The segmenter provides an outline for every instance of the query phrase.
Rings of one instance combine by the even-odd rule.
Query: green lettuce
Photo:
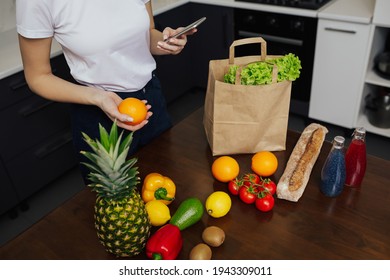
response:
[[[261,62],[257,62],[249,64],[242,69],[241,74],[241,85],[261,85],[270,84],[272,81],[272,75],[273,65],[276,64],[278,68],[278,77],[277,81],[280,82],[287,80],[293,81],[300,77],[301,62],[298,57],[290,53],[282,57],[271,59]],[[233,65],[229,67],[228,72],[224,76],[224,82],[232,84],[235,84],[236,74],[238,67],[237,65]]]
[[[228,70],[228,74],[227,72],[224,76],[224,82],[226,83],[235,84],[236,74],[236,70],[237,72],[238,66],[236,65],[231,65]]]
[[[281,82],[285,80],[295,81],[300,76],[301,62],[298,57],[291,53],[279,58],[271,60],[266,61],[272,64],[276,64],[278,68],[278,82]]]
[[[246,67],[242,69],[241,74],[241,84],[248,85],[261,85],[268,84],[272,83],[272,71],[273,67],[269,64],[264,62],[259,63],[255,62],[257,63],[252,63],[247,65]]]

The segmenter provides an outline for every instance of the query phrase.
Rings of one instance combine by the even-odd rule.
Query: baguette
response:
[[[301,198],[311,174],[312,169],[317,159],[326,135],[328,131],[324,126],[314,123],[312,123],[305,128],[297,142],[291,154],[284,171],[277,185],[277,196],[278,198],[296,202]]]

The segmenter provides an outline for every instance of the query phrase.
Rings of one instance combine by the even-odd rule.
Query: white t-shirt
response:
[[[72,76],[81,84],[97,87],[105,90],[123,92],[141,90],[151,78],[152,72],[156,67],[156,63],[150,52],[150,20],[145,5],[149,0],[17,0],[17,32],[26,38],[43,38],[54,37],[58,43],[62,46],[63,52],[70,68]]]

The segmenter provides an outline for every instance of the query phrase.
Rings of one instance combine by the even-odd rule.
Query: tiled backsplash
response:
[[[0,32],[4,32],[9,30],[15,28],[16,24],[15,5],[15,0],[0,0]]]

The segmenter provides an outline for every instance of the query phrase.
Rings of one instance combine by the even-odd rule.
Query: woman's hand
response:
[[[122,102],[122,98],[117,95],[116,93],[112,92],[108,92],[102,91],[99,95],[99,100],[98,105],[112,121],[117,121],[117,126],[131,131],[135,131],[140,129],[148,123],[148,119],[154,114],[150,111],[151,105],[145,105],[148,111],[146,119],[139,124],[133,126],[125,123],[133,121],[133,120],[130,116],[125,114],[121,114],[118,110],[118,105]],[[142,101],[146,104],[148,102],[145,100]]]
[[[187,42],[187,36],[190,35],[194,34],[197,30],[195,28],[184,34],[176,38],[172,38],[167,41],[164,41],[165,40],[171,36],[178,33],[179,32],[185,28],[181,27],[175,30],[169,27],[168,27],[164,29],[163,34],[163,41],[161,41],[157,42],[157,48],[167,53],[167,54],[171,54],[175,55],[180,53],[184,48]]]

